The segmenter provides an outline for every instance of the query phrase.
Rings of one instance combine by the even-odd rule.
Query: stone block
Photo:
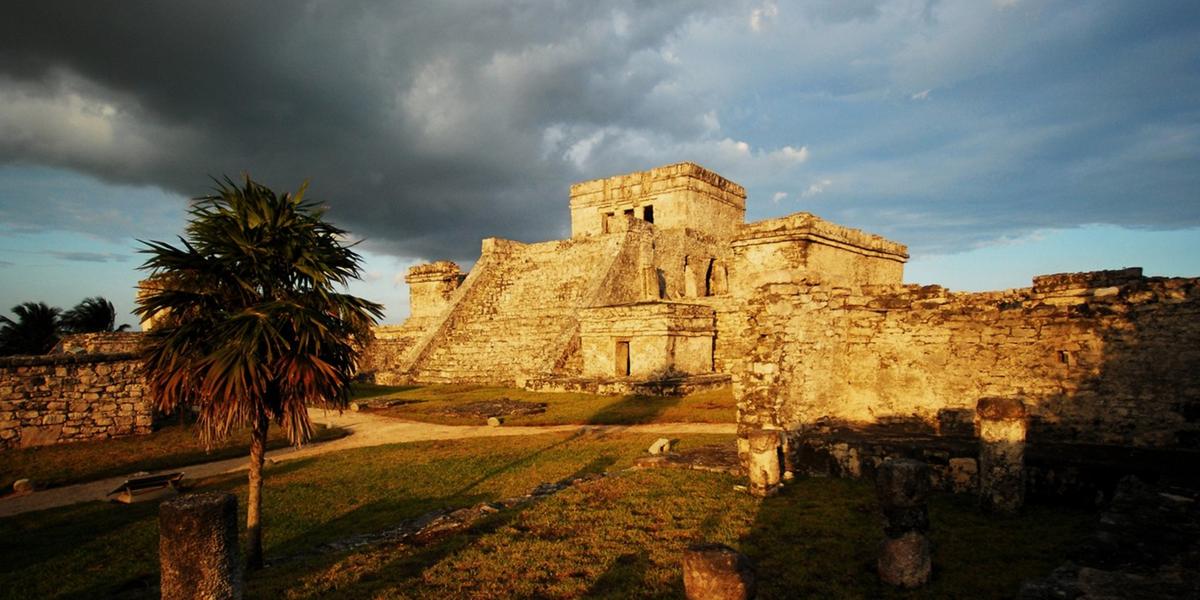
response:
[[[237,501],[233,494],[212,492],[184,495],[162,502],[159,513],[161,589],[161,597],[165,600],[189,600],[195,598],[222,599],[239,599],[243,597],[242,568],[239,549],[237,521]]]
[[[756,597],[756,579],[754,569],[748,558],[730,547],[720,544],[705,544],[690,547],[685,551],[683,561],[683,573],[685,596],[690,600],[746,600]]]
[[[948,459],[948,476],[950,489],[955,493],[968,493],[976,491],[978,484],[978,464],[976,459],[962,457]]]
[[[883,463],[878,470],[876,476],[876,492],[881,505],[885,507],[915,507],[924,506],[931,490],[931,469],[925,462],[907,459],[892,459]]]
[[[747,435],[749,450],[747,470],[749,475],[750,484],[749,489],[752,494],[759,496],[764,496],[774,493],[780,484],[782,473],[782,465],[780,460],[781,434],[778,430],[759,429],[750,431]]]
[[[877,565],[878,573],[882,581],[890,585],[905,588],[917,588],[927,583],[931,573],[932,562],[929,541],[923,534],[914,531],[897,538],[887,538],[881,543],[880,554]]]

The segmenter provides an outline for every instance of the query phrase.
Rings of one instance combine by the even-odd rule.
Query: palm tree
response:
[[[127,323],[115,328],[116,311],[112,302],[100,296],[86,298],[70,310],[62,314],[60,321],[63,330],[72,333],[106,332],[123,331],[129,328]]]
[[[147,333],[145,365],[148,383],[160,410],[169,412],[186,405],[199,406],[198,425],[202,441],[209,445],[242,427],[251,428],[247,525],[247,566],[253,570],[262,566],[261,506],[263,457],[270,421],[276,421],[295,445],[307,440],[312,431],[306,406],[344,409],[361,346],[382,314],[381,305],[336,291],[360,274],[361,257],[341,242],[346,232],[324,221],[322,208],[303,200],[305,185],[295,194],[278,194],[246,176],[240,187],[228,178],[216,182],[215,194],[195,199],[180,247],[158,241],[144,242],[149,257],[141,268],[152,272],[135,312],[143,318],[155,316],[157,325]]]
[[[0,316],[0,355],[34,355],[48,353],[58,341],[60,308],[49,306],[43,302],[25,302],[12,308],[11,312],[17,317],[15,321],[7,317]]]

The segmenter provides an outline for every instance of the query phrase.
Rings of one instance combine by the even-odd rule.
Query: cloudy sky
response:
[[[388,321],[400,321],[407,312],[402,273],[412,263],[445,257],[471,264],[485,235],[533,242],[568,236],[567,188],[570,183],[685,160],[698,162],[748,187],[751,221],[803,210],[909,244],[908,281],[968,289],[1017,288],[1039,273],[1142,265],[1152,274],[1200,276],[1200,4],[1190,0],[1134,2],[1009,0],[966,2],[868,0],[668,2],[411,2],[355,1],[23,2],[8,7],[0,24],[0,311],[28,299],[69,307],[85,296],[104,294],[124,313],[132,308],[139,238],[169,240],[181,232],[187,200],[210,189],[210,176],[246,173],[280,190],[311,180],[310,196],[328,204],[331,218],[363,240],[368,277],[353,290],[389,305]]]

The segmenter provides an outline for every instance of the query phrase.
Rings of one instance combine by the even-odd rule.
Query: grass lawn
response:
[[[456,406],[474,402],[506,398],[513,401],[547,404],[546,411],[542,414],[509,416],[504,418],[506,424],[519,425],[607,424],[617,425],[672,422],[733,423],[735,418],[735,405],[730,387],[700,392],[681,397],[663,397],[638,395],[606,396],[593,394],[533,392],[516,388],[475,385],[385,386],[355,384],[354,400],[369,407],[375,414],[419,421],[451,425],[480,425],[486,421],[486,417],[445,414]],[[386,403],[398,403],[385,408]]]
[[[880,587],[869,568],[882,531],[870,484],[828,479],[798,480],[780,495],[761,502],[733,490],[734,478],[709,473],[654,470],[624,472],[573,487],[545,500],[500,512],[465,532],[424,547],[386,546],[286,560],[251,576],[247,592],[249,598],[369,597],[464,598],[527,597],[681,597],[680,555],[684,546],[697,541],[723,541],[743,550],[758,564],[761,598],[909,597]],[[643,452],[656,436],[594,433],[400,444],[351,450],[268,466],[265,495],[265,543],[268,562],[312,551],[322,543],[385,528],[436,508],[455,508],[526,493],[538,484],[581,473],[620,470]],[[156,507],[151,504],[124,506],[90,503],[0,520],[0,597],[153,597],[157,573]],[[976,513],[969,498],[936,497],[932,509],[935,568],[933,585],[912,597],[1011,597],[1022,578],[1047,573],[1060,563],[1065,549],[1093,525],[1092,514],[1032,506],[1018,517],[985,517]],[[243,475],[201,481],[202,489],[227,489],[238,493],[244,511],[245,481]],[[728,436],[683,436],[683,446],[731,440]]]
[[[181,424],[173,420],[151,433],[112,439],[30,448],[0,451],[0,490],[10,493],[13,481],[20,478],[30,478],[41,489],[129,474],[140,471],[151,471],[249,455],[249,431],[241,432],[206,452],[199,441],[193,424]],[[345,430],[314,423],[314,441],[323,441],[345,436]],[[289,445],[281,430],[272,428],[268,448],[279,448]]]

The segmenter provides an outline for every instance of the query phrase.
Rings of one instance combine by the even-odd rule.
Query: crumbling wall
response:
[[[100,354],[134,352],[138,350],[144,335],[139,332],[123,332],[99,332],[72,334],[64,335],[52,351],[55,354]]]
[[[141,360],[133,353],[67,354],[0,358],[0,448],[35,446],[107,438],[151,432],[153,418],[153,405],[144,384]]]
[[[758,289],[732,318],[745,334],[731,364],[742,426],[800,430],[830,423],[920,422],[935,429],[969,422],[977,399],[987,396],[1020,396],[1032,410],[1030,440],[1191,447],[1200,445],[1200,285],[1197,279],[1143,278],[1139,269],[1037,277],[1032,288],[989,293],[952,293],[935,286],[872,286],[838,287],[806,282],[768,285]]]
[[[409,286],[410,298],[410,316],[419,319],[435,317],[448,307],[450,299],[465,277],[456,263],[448,261],[439,261],[431,263],[416,265],[409,269],[405,279]]]
[[[816,280],[843,285],[900,284],[903,279],[903,266],[909,256],[905,246],[859,230],[840,226],[807,213],[802,212],[779,218],[760,221],[744,225],[732,243],[733,265],[731,272],[731,287],[736,295],[747,295],[765,284]]]

